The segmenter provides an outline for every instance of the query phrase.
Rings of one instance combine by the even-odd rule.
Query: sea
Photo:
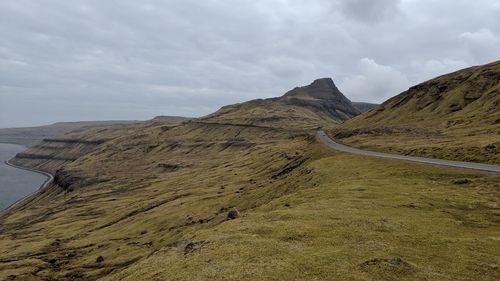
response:
[[[4,210],[17,201],[37,191],[46,179],[46,176],[36,173],[12,167],[5,164],[5,162],[13,157],[18,153],[26,149],[25,146],[13,144],[0,143],[0,210]]]

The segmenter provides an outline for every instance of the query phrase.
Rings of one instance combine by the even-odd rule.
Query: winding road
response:
[[[366,156],[378,157],[395,159],[429,164],[453,167],[471,169],[486,171],[491,172],[500,173],[500,165],[487,164],[468,162],[455,161],[438,159],[409,156],[393,154],[378,152],[363,150],[354,148],[344,145],[337,143],[330,138],[323,130],[318,130],[318,136],[322,142],[331,148],[339,151],[361,155]]]

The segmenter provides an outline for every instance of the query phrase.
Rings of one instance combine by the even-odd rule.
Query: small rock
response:
[[[495,144],[490,144],[486,146],[485,149],[489,151],[495,152],[497,147],[496,146]]]
[[[235,208],[230,208],[227,215],[227,220],[232,220],[240,217],[240,215],[239,211]]]
[[[399,257],[394,257],[389,259],[388,258],[387,263],[394,265],[400,265],[402,263],[402,259]]]
[[[59,268],[59,264],[58,264],[56,259],[50,259],[48,262],[50,267],[53,268]]]
[[[96,263],[100,263],[104,261],[104,258],[102,256],[98,256],[96,260]]]
[[[202,240],[203,241],[197,241],[189,242],[184,248],[184,254],[186,255],[200,249],[203,245],[206,242]]]
[[[452,182],[455,184],[459,185],[466,184],[470,183],[470,180],[466,178],[461,178],[463,179],[456,179]]]

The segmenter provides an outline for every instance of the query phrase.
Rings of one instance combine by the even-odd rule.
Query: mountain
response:
[[[412,87],[369,111],[346,122],[335,133],[342,142],[360,147],[396,152],[413,155],[420,155],[450,159],[483,162],[500,163],[500,60],[486,65],[472,67],[438,77]]]
[[[331,78],[324,78],[313,81],[309,86],[297,87],[277,98],[264,99],[260,99],[234,105],[225,106],[218,111],[201,119],[204,122],[212,122],[253,125],[257,126],[280,127],[303,129],[305,128],[310,129],[320,126],[330,126],[341,123],[361,113],[338,89]]]
[[[210,116],[173,123],[163,117],[140,123],[83,129],[37,143],[11,161],[16,164],[41,169],[54,174],[54,182],[0,215],[0,280],[274,280],[496,280],[497,241],[491,237],[498,231],[498,208],[493,202],[498,196],[498,177],[490,174],[421,165],[391,160],[365,157],[332,151],[316,140],[315,126],[333,128],[346,118],[356,113],[328,81],[323,80],[305,87],[296,88],[280,98],[229,106]],[[454,182],[464,182],[464,178],[473,179],[459,188]]]

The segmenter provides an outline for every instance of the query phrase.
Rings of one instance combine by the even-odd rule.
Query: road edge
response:
[[[6,213],[10,210],[17,205],[18,205],[30,197],[36,194],[49,185],[54,180],[54,176],[50,173],[43,171],[30,168],[28,168],[16,165],[9,162],[11,160],[7,160],[3,162],[9,166],[15,168],[24,170],[36,173],[41,174],[47,177],[37,190],[28,195],[25,196],[19,199],[10,205],[6,208],[2,210],[0,210],[0,215],[2,215]]]
[[[349,153],[364,156],[399,160],[402,161],[406,161],[423,164],[457,168],[474,170],[499,174],[500,172],[500,165],[489,164],[470,162],[448,160],[444,159],[419,157],[395,154],[359,149],[335,142],[331,137],[326,134],[323,130],[319,129],[316,134],[324,145],[332,149],[346,153]]]

